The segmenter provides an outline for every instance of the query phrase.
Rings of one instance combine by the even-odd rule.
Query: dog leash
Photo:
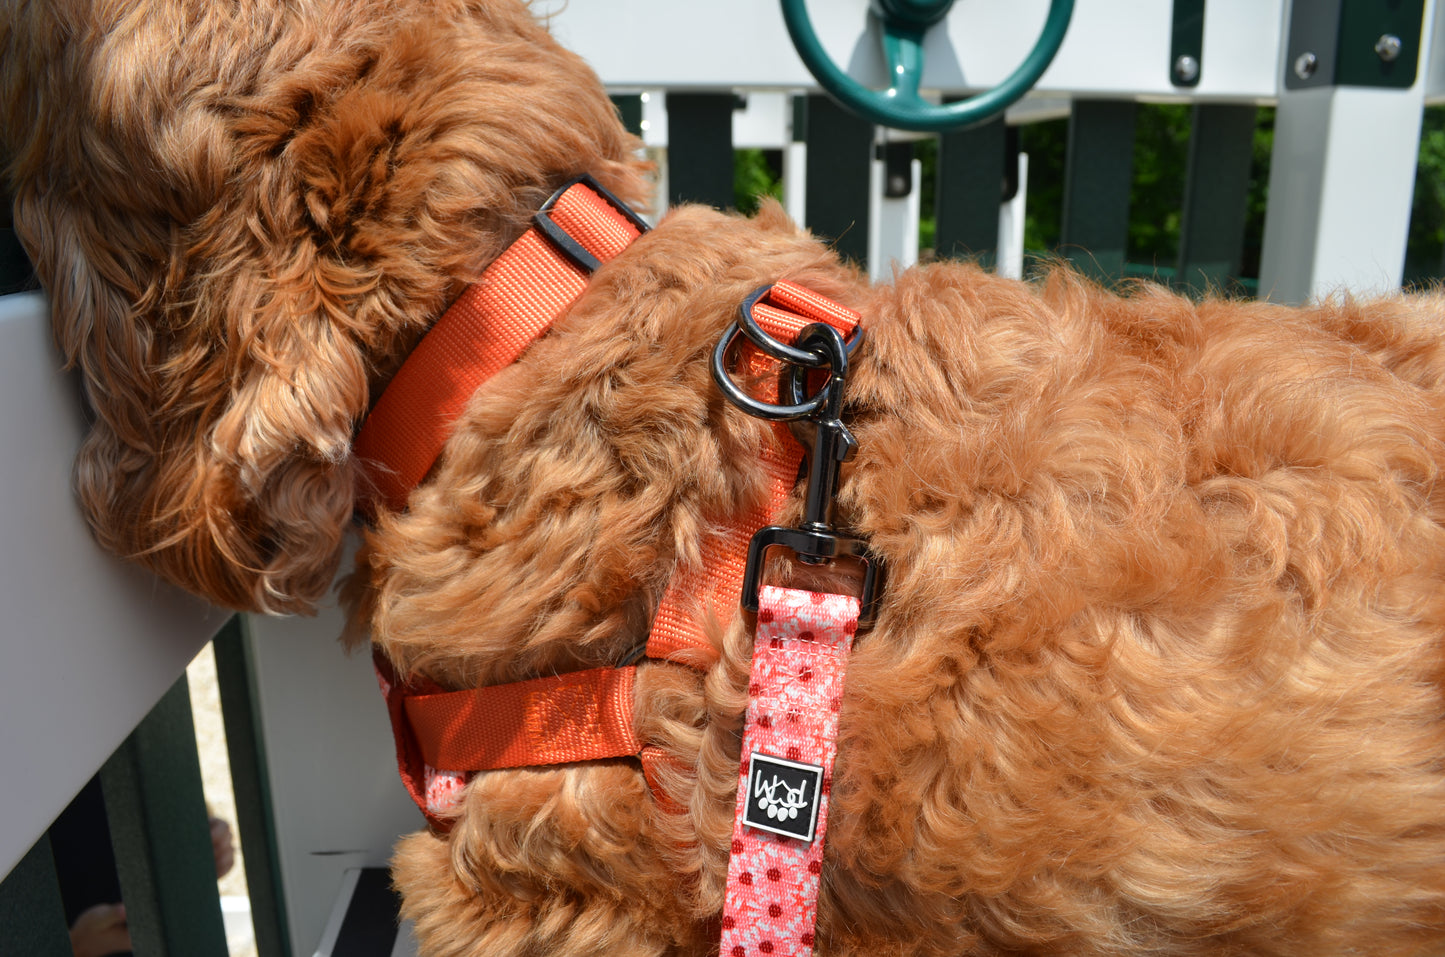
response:
[[[836,532],[832,516],[841,465],[855,454],[856,441],[840,418],[850,349],[836,329],[816,324],[802,331],[794,348],[767,342],[747,327],[748,309],[735,334],[722,342],[714,356],[713,375],[728,398],[753,415],[789,423],[809,454],[809,476],[803,520],[797,528],[765,527],[750,542],[742,602],[757,618],[720,944],[720,957],[801,957],[812,954],[838,726],[849,653],[860,624],[873,618],[878,593],[879,564],[862,540]],[[857,560],[864,568],[863,598],[758,585],[768,550],[776,546],[788,547],[803,564],[823,565],[845,557]],[[790,366],[780,379],[777,405],[759,401],[733,384],[724,360],[731,341],[741,334]],[[810,370],[827,377],[812,397],[803,397]]]
[[[764,586],[761,591],[735,815],[728,870],[720,954],[726,957],[767,954],[779,957],[812,953],[839,713],[849,651],[858,626],[859,601],[854,597]]]

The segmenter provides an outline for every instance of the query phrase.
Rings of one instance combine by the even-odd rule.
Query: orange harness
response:
[[[559,190],[537,215],[534,226],[510,247],[455,302],[409,356],[364,423],[354,447],[383,503],[392,510],[404,510],[411,490],[425,478],[468,399],[487,379],[514,361],[581,297],[594,270],[622,252],[648,229],[639,218],[587,176]],[[463,691],[448,691],[419,676],[402,681],[378,649],[373,656],[392,722],[400,773],[410,795],[434,827],[446,831],[448,798],[473,772],[630,756],[639,758],[651,787],[663,798],[653,771],[663,753],[642,741],[634,725],[635,666],[596,669]],[[726,624],[743,585],[750,537],[782,508],[796,481],[804,451],[779,424],[780,442],[765,450],[760,463],[771,485],[767,501],[751,512],[719,521],[720,539],[700,571],[679,573],[671,580],[648,634],[645,657],[661,661],[716,656],[703,635],[698,608],[711,595],[728,596],[717,616]],[[766,334],[790,344],[807,325],[824,322],[845,333],[857,326],[858,314],[800,286],[780,281],[751,306],[751,316]],[[750,348],[742,358],[749,364],[770,361]]]

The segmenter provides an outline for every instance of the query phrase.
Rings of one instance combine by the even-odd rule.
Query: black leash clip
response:
[[[780,342],[759,328],[751,310],[771,290],[770,286],[757,290],[742,303],[739,320],[726,333],[713,353],[712,374],[727,398],[750,415],[772,421],[784,421],[805,450],[808,479],[802,523],[796,527],[770,526],[760,529],[751,540],[745,569],[741,601],[744,610],[758,612],[760,580],[767,549],[779,546],[791,549],[802,564],[826,565],[841,557],[858,560],[864,568],[859,625],[870,624],[875,614],[882,567],[865,540],[839,532],[834,525],[834,509],[842,464],[854,456],[858,442],[841,419],[844,387],[852,354],[863,335],[859,328],[849,340],[827,323],[814,323],[802,329],[794,347]],[[727,372],[727,356],[740,336],[744,336],[765,353],[788,364],[779,381],[779,404],[770,404],[754,398],[736,385]],[[826,370],[828,377],[815,395],[806,395],[809,371]]]

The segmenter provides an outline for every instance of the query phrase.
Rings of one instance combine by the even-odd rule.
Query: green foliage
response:
[[[1408,282],[1416,282],[1439,277],[1442,271],[1442,256],[1445,252],[1445,107],[1426,107],[1422,124],[1420,150],[1415,182],[1405,275]]]
[[[1253,154],[1247,203],[1245,233],[1241,256],[1240,276],[1258,279],[1274,136],[1275,110],[1272,106],[1258,109],[1253,141]]]
[[[1178,257],[1192,112],[1191,106],[1176,104],[1140,104],[1136,118],[1127,253],[1130,262],[1144,265],[1146,274],[1155,267],[1172,268]],[[1060,242],[1068,131],[1067,118],[1021,127],[1020,147],[1030,158],[1024,247],[1032,254],[1049,254]],[[1243,276],[1257,277],[1273,132],[1273,109],[1260,109],[1256,128],[1242,271]]]
[[[1192,108],[1185,105],[1158,105],[1142,104],[1137,108],[1133,162],[1134,172],[1130,193],[1129,227],[1126,254],[1128,261],[1147,265],[1173,267],[1178,257]]]
[[[935,249],[937,228],[936,205],[939,141],[939,137],[926,137],[914,143],[914,155],[920,162],[920,213],[919,252]]]
[[[758,149],[743,149],[734,151],[733,179],[734,205],[739,212],[749,215],[756,214],[762,195],[780,199],[782,195],[781,164],[781,151],[765,151]]]
[[[1055,249],[1060,242],[1067,135],[1067,119],[1026,125],[1019,128],[1020,151],[1029,155],[1029,169],[1026,200],[1024,246],[1029,253],[1041,253]]]

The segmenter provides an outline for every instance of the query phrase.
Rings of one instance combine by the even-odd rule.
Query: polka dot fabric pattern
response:
[[[728,890],[722,925],[721,957],[809,955],[812,951],[837,726],[849,650],[858,625],[859,602],[852,597],[765,586],[760,591],[759,613],[749,689],[750,698],[739,779],[739,795],[728,870]],[[814,839],[810,842],[757,830],[744,823],[744,809],[750,797],[748,754],[772,755],[789,761],[819,765],[823,768]]]

